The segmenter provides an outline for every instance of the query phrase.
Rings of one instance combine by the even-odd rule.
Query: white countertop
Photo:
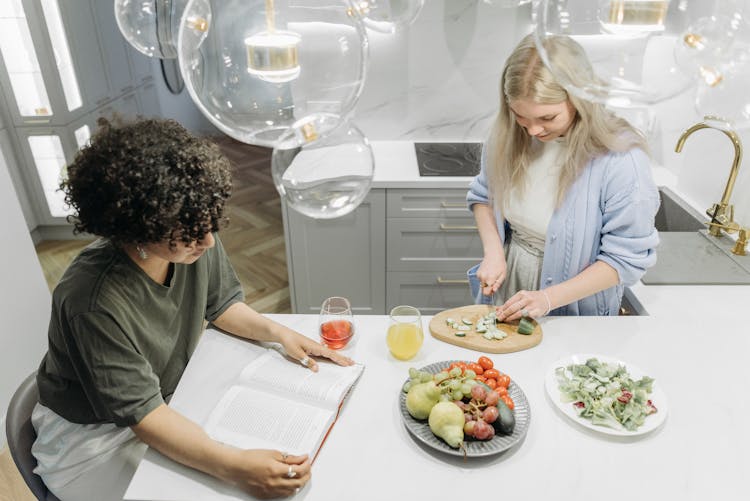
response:
[[[475,360],[480,353],[442,343],[429,336],[414,361],[400,362],[389,356],[384,339],[387,326],[386,316],[358,316],[356,341],[344,351],[367,367],[313,466],[312,482],[295,499],[310,501],[407,499],[422,500],[462,499],[474,495],[516,500],[663,499],[667,500],[746,499],[745,475],[750,469],[750,440],[747,360],[750,354],[745,311],[750,303],[750,286],[668,287],[638,286],[633,289],[651,315],[644,317],[553,317],[541,319],[545,339],[537,347],[521,352],[491,356],[498,368],[511,376],[527,395],[531,410],[531,423],[525,441],[499,456],[465,462],[425,448],[412,439],[401,421],[397,398],[410,366],[420,367],[441,360],[458,359]],[[594,353],[616,357],[641,368],[656,379],[668,399],[669,413],[664,425],[650,434],[636,438],[613,438],[581,427],[561,414],[547,396],[543,385],[545,372],[560,358],[577,353]],[[150,450],[132,493],[147,493],[150,499],[245,499],[206,476],[176,465]],[[177,393],[170,404],[201,424],[220,396],[220,390],[243,365],[242,342],[231,338],[232,349],[202,342],[194,356],[216,360],[217,373],[185,383],[196,389],[190,395]],[[268,315],[314,338],[318,318],[313,315]]]
[[[418,168],[414,143],[410,141],[372,141],[371,144],[375,160],[375,167],[372,188],[456,188],[467,189],[473,177],[469,176],[456,177],[444,176],[420,176]]]
[[[467,188],[474,176],[420,176],[418,168],[414,142],[410,141],[372,141],[370,144],[374,154],[375,165],[372,188]],[[658,186],[665,186],[674,190],[677,181],[673,173],[663,167],[654,165],[653,172],[655,181]],[[689,199],[685,201],[695,206]]]

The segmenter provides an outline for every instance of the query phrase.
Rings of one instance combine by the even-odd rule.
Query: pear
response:
[[[458,448],[462,446],[464,435],[464,427],[465,421],[464,412],[453,402],[444,401],[437,404],[433,407],[429,415],[429,426],[433,434],[443,439],[451,448]]]
[[[436,385],[434,381],[428,381],[428,382],[417,384],[411,387],[408,392],[406,398],[406,406],[410,415],[416,419],[427,419],[433,406],[439,401],[440,394],[440,390]]]

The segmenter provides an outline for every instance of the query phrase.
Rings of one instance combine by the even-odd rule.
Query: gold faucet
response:
[[[705,213],[712,219],[708,224],[709,228],[709,234],[717,237],[721,236],[722,228],[728,233],[733,233],[739,230],[739,225],[733,222],[734,216],[734,207],[729,202],[738,172],[742,157],[742,145],[739,137],[734,130],[721,127],[716,127],[710,123],[719,121],[715,117],[705,116],[704,121],[696,124],[687,129],[680,137],[675,148],[675,152],[680,153],[687,138],[695,131],[706,128],[711,128],[719,130],[729,137],[733,144],[735,152],[734,158],[727,183],[720,202],[711,206]]]

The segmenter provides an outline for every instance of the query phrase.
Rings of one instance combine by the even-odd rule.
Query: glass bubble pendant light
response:
[[[349,0],[189,0],[183,14],[178,36],[178,59],[187,90],[200,111],[221,131],[242,142],[270,147],[280,145],[299,145],[324,135],[351,114],[363,88],[368,50],[368,43],[361,17],[352,14]]]
[[[540,56],[557,80],[570,92],[582,98],[623,108],[650,105],[677,95],[695,84],[697,78],[682,71],[675,59],[675,46],[689,24],[692,12],[700,7],[699,0],[540,0],[534,6],[535,36]],[[548,53],[548,41],[559,35],[569,36],[583,48],[590,62],[594,74],[593,78],[575,78],[575,71],[571,71],[562,60],[557,60]]]
[[[150,57],[169,59],[177,57],[176,42],[180,19],[188,0],[114,0],[114,7],[115,18],[119,29],[126,40],[140,52]]]
[[[366,27],[380,33],[393,33],[406,27],[414,22],[424,5],[424,0],[352,0],[353,5],[352,10],[362,17]]]
[[[336,218],[352,212],[364,199],[369,191],[372,182],[374,169],[374,159],[371,146],[360,130],[346,120],[339,125],[325,136],[314,139],[301,146],[291,146],[293,141],[283,141],[290,146],[275,148],[272,155],[272,176],[278,192],[290,208],[309,217],[320,219]],[[291,128],[286,134],[294,134]]]

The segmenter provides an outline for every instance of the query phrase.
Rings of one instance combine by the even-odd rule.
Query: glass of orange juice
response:
[[[391,354],[396,358],[400,360],[408,360],[414,357],[419,350],[423,342],[424,337],[422,327],[421,315],[418,309],[411,306],[401,305],[393,308],[390,313],[390,318],[386,341]]]

